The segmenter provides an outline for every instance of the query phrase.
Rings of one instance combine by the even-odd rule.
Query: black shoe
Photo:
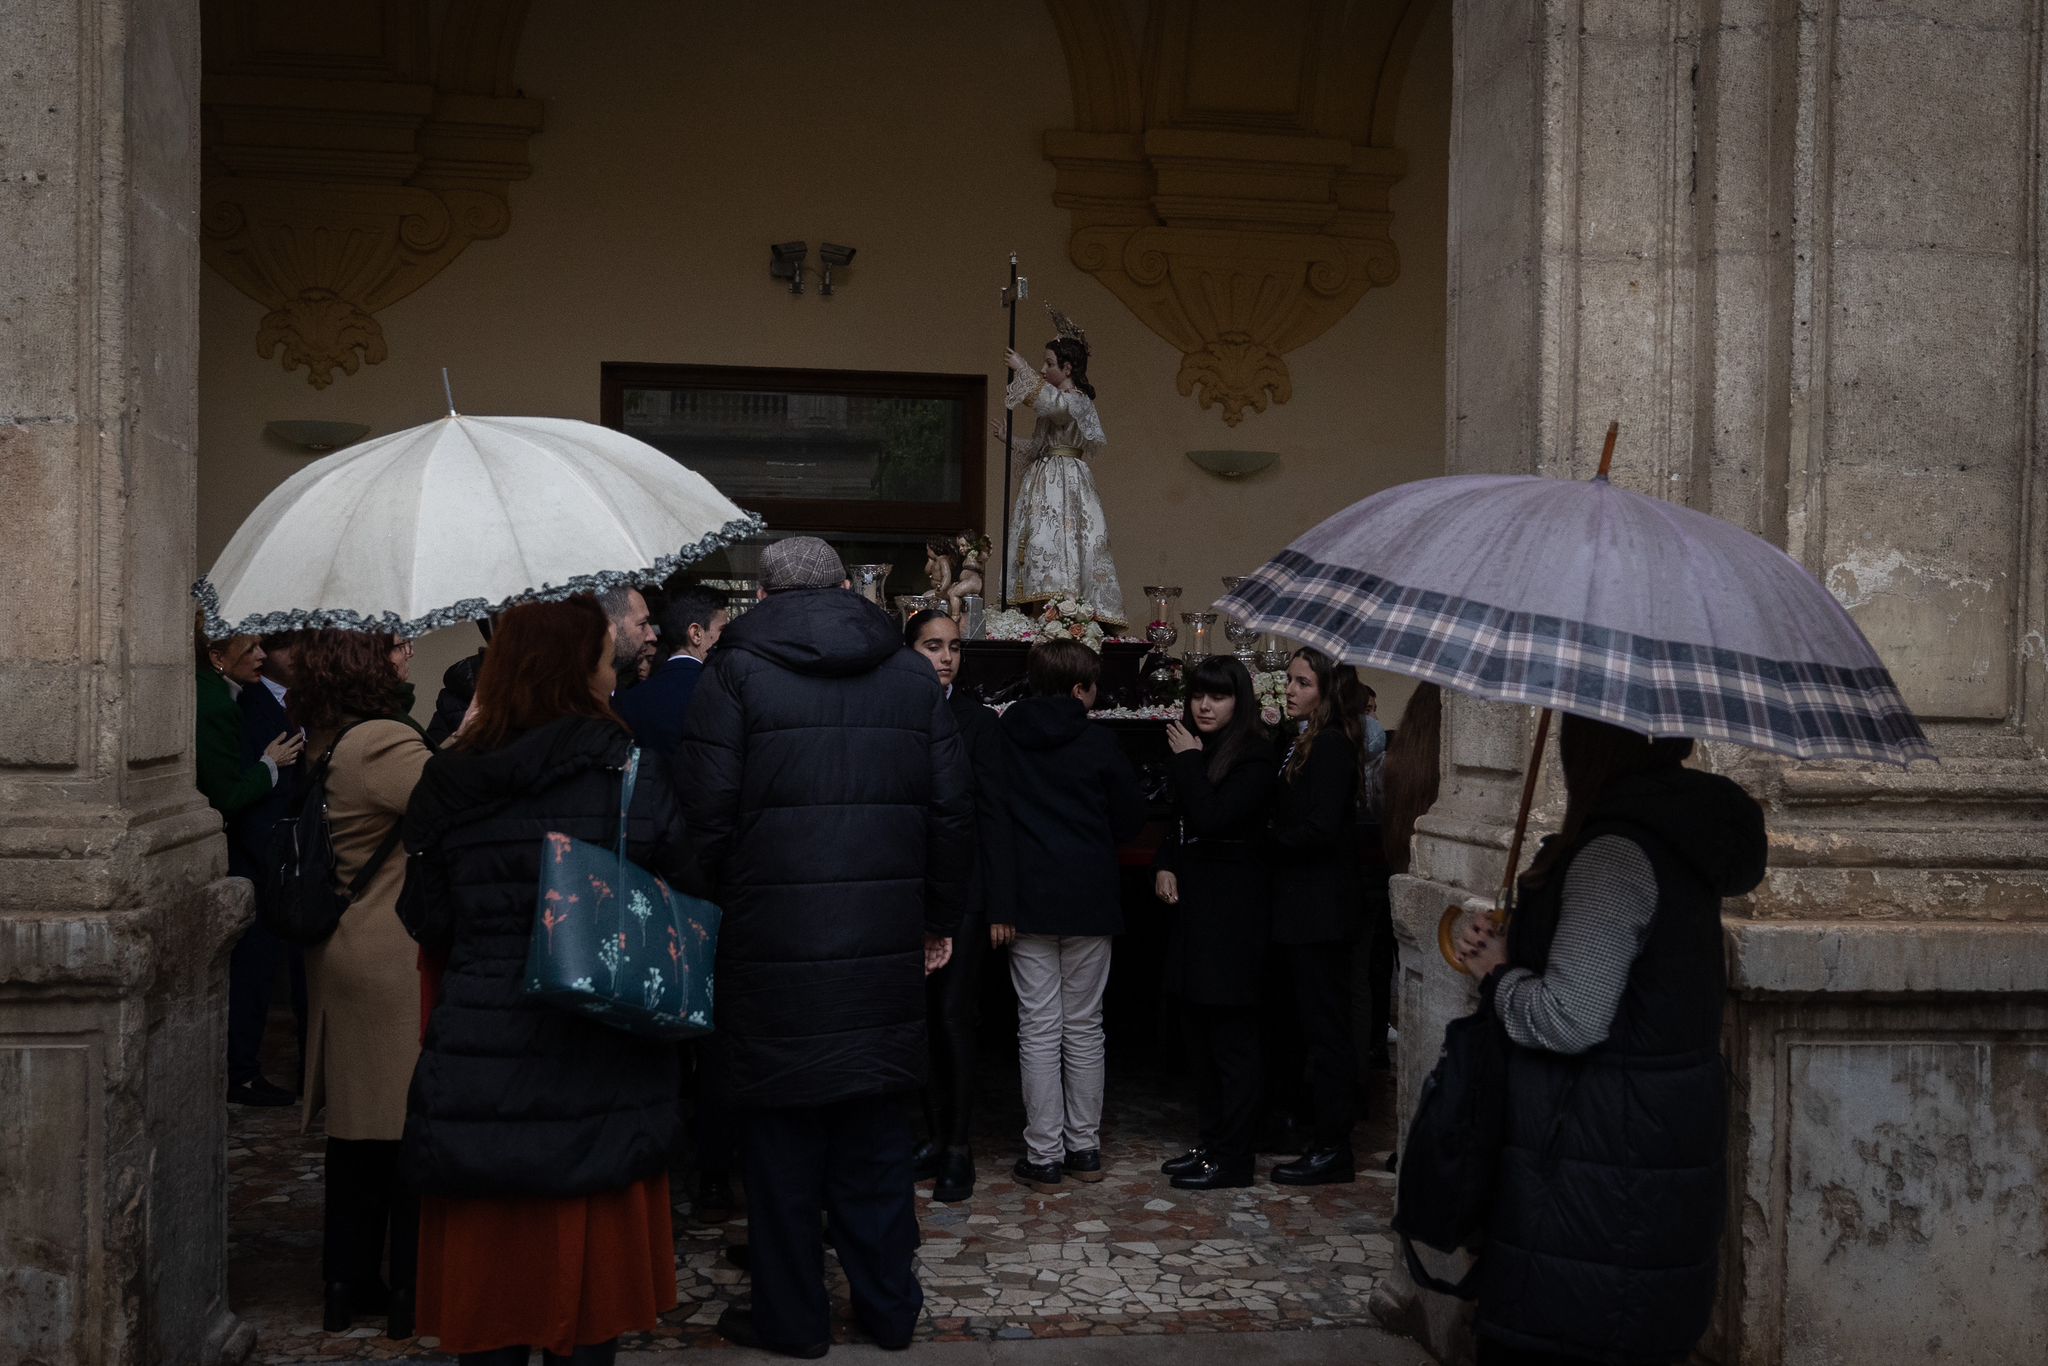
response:
[[[1176,1177],[1199,1170],[1207,1161],[1208,1154],[1205,1148],[1197,1147],[1162,1163],[1160,1169],[1161,1173],[1170,1177]]]
[[[1026,1157],[1018,1160],[1013,1167],[1011,1174],[1019,1183],[1041,1193],[1055,1193],[1062,1188],[1062,1174],[1060,1165],[1052,1163],[1034,1164]]]
[[[386,1337],[395,1340],[409,1339],[415,1336],[416,1306],[416,1293],[411,1287],[391,1290],[388,1300]]]
[[[945,1148],[935,1178],[933,1197],[936,1202],[949,1203],[965,1201],[971,1197],[975,1182],[975,1170],[971,1150],[965,1146]]]
[[[735,1345],[802,1359],[815,1359],[824,1357],[830,1349],[830,1341],[798,1345],[780,1345],[763,1340],[758,1334],[751,1309],[734,1306],[726,1309],[717,1322],[715,1331]]]
[[[1102,1181],[1105,1175],[1101,1162],[1100,1149],[1096,1148],[1081,1152],[1067,1151],[1064,1156],[1063,1168],[1066,1175],[1083,1182],[1093,1183]]]
[[[1249,1155],[1240,1158],[1224,1161],[1204,1160],[1197,1169],[1174,1175],[1171,1180],[1171,1186],[1178,1189],[1201,1190],[1251,1187],[1253,1183],[1253,1158]]]
[[[227,1088],[226,1097],[228,1103],[258,1107],[282,1107],[294,1104],[298,1098],[294,1093],[271,1083],[259,1076],[237,1084],[232,1082]]]
[[[1349,1183],[1355,1181],[1354,1158],[1350,1148],[1345,1146],[1312,1150],[1292,1162],[1281,1164],[1273,1168],[1272,1179],[1277,1184],[1298,1186]]]
[[[751,1272],[751,1256],[749,1244],[728,1244],[722,1251],[723,1259],[733,1266],[744,1271]]]
[[[322,1325],[323,1331],[330,1333],[346,1332],[352,1327],[355,1307],[352,1287],[345,1282],[330,1282],[326,1284]]]
[[[935,1142],[928,1140],[919,1143],[913,1150],[911,1157],[915,1181],[921,1182],[938,1177],[943,1158],[944,1150]]]
[[[703,1174],[699,1177],[690,1216],[692,1222],[706,1225],[726,1222],[733,1218],[737,1210],[737,1201],[729,1178],[723,1175]]]

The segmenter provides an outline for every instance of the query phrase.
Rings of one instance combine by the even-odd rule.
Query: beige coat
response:
[[[402,1136],[408,1090],[420,1047],[421,1012],[417,949],[395,913],[406,862],[402,845],[382,865],[361,897],[351,904],[330,940],[305,952],[308,993],[308,1027],[304,1127],[325,1101],[327,1134],[343,1140],[397,1140]],[[431,751],[417,730],[401,722],[382,720],[361,724],[337,748],[328,780],[329,818],[340,882],[350,882],[402,816]]]

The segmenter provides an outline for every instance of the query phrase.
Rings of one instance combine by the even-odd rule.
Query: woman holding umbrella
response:
[[[1487,699],[1563,711],[1567,817],[1513,897],[1516,865],[1549,719],[1539,724],[1503,888],[1506,940],[1484,924],[1439,941],[1459,970],[1477,973],[1511,1040],[1505,1072],[1506,1137],[1476,1273],[1483,1362],[1671,1362],[1689,1354],[1708,1322],[1725,1200],[1720,1028],[1725,993],[1719,902],[1760,882],[1767,852],[1760,809],[1730,781],[1682,767],[1696,737],[1790,756],[1906,763],[1934,754],[1888,672],[1844,609],[1804,567],[1773,545],[1718,518],[1612,485],[1613,425],[1598,472],[1591,481],[1464,475],[1402,485],[1365,500],[1303,535],[1217,605],[1241,622],[1328,648],[1349,663],[1386,668]],[[1483,1074],[1485,1016],[1457,1037]],[[1410,1137],[1403,1173],[1418,1170]]]
[[[1659,739],[1568,714],[1561,725],[1560,754],[1569,798],[1563,826],[1534,859],[1505,937],[1482,918],[1461,932],[1459,953],[1509,1034],[1507,1132],[1479,1284],[1480,1363],[1667,1362],[1684,1358],[1706,1328],[1715,1286],[1724,1199],[1725,1104],[1720,1043],[1725,987],[1720,901],[1750,891],[1762,878],[1767,853],[1762,809],[1728,778],[1683,767],[1691,739]]]

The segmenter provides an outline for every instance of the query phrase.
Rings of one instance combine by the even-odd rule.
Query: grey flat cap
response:
[[[848,579],[845,567],[838,553],[822,539],[810,536],[793,536],[770,544],[763,550],[760,561],[759,580],[764,590],[771,592],[795,589],[837,587]]]

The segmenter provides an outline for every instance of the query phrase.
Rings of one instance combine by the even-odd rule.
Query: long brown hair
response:
[[[1440,686],[1425,682],[1416,687],[1390,740],[1384,762],[1385,811],[1382,826],[1383,853],[1387,863],[1394,873],[1406,873],[1410,865],[1412,836],[1416,822],[1436,802],[1440,784],[1440,753],[1443,703]]]
[[[1525,889],[1543,882],[1565,856],[1571,852],[1596,806],[1611,786],[1628,777],[1678,767],[1691,755],[1695,743],[1687,737],[1657,739],[1600,721],[1564,713],[1559,730],[1559,756],[1567,791],[1566,811],[1559,834],[1545,843],[1520,881]]]
[[[576,716],[606,719],[626,728],[611,706],[592,691],[591,676],[603,660],[611,623],[593,596],[582,595],[559,602],[520,605],[498,618],[476,687],[477,717],[453,744],[462,750],[487,751],[497,749],[516,736],[563,717]]]
[[[1328,729],[1337,729],[1349,739],[1362,766],[1364,760],[1363,721],[1364,704],[1359,681],[1354,670],[1337,665],[1330,657],[1310,647],[1296,649],[1290,661],[1301,660],[1309,665],[1319,688],[1319,701],[1302,734],[1296,742],[1285,766],[1284,777],[1290,783],[1298,778],[1317,739]]]
[[[306,632],[299,639],[292,686],[287,693],[287,713],[292,722],[315,736],[331,736],[350,720],[396,717],[407,711],[407,687],[389,658],[398,641],[391,634],[328,629]]]

